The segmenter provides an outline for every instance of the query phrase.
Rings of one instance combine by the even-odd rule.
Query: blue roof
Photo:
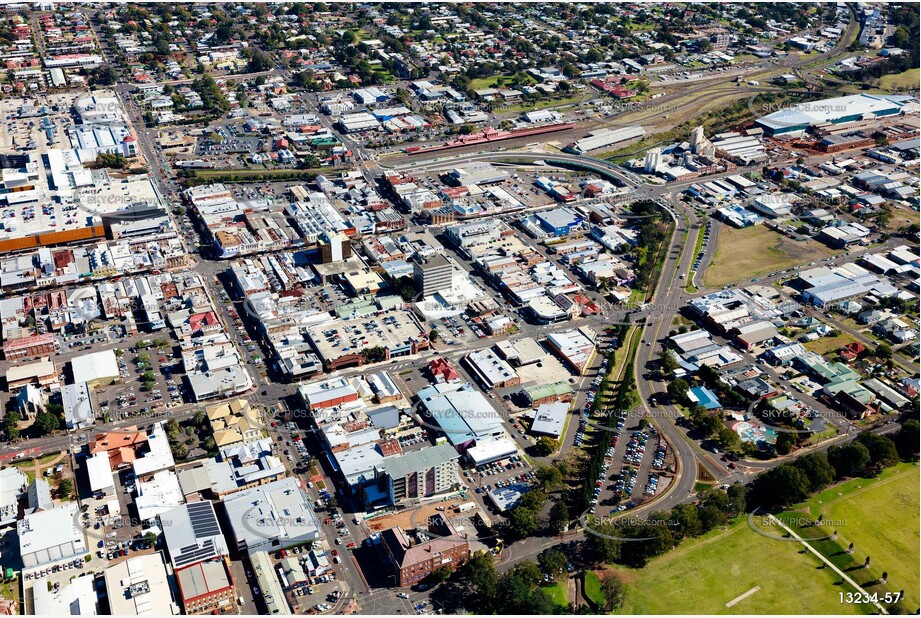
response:
[[[701,406],[708,410],[715,409],[722,407],[715,393],[706,387],[692,387],[690,390],[693,395]]]

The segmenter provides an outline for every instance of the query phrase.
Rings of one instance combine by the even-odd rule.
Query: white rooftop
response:
[[[71,361],[71,365],[74,381],[75,383],[86,382],[91,382],[102,379],[116,378],[120,376],[116,357],[114,351],[110,349],[73,358]]]

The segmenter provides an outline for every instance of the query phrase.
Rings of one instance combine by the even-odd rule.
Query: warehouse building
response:
[[[800,137],[811,129],[831,124],[840,124],[899,114],[908,97],[859,94],[799,104],[773,113],[760,118],[756,122],[769,136]]]
[[[120,374],[116,357],[114,351],[110,349],[73,358],[70,362],[74,383],[86,382],[91,387],[108,384],[118,379]]]
[[[616,129],[605,128],[591,133],[586,137],[576,141],[566,146],[563,151],[575,154],[580,155],[590,151],[608,147],[612,147],[634,139],[645,137],[645,131],[642,127],[636,126],[629,126]]]
[[[341,117],[337,123],[345,134],[381,129],[381,124],[375,116],[369,113],[356,113],[347,115]]]
[[[539,406],[535,412],[534,419],[531,426],[531,433],[549,436],[555,439],[559,439],[562,434],[569,408],[569,403],[556,402],[558,403],[546,403]]]
[[[24,568],[32,568],[50,564],[76,557],[81,557],[88,552],[83,531],[78,525],[77,509],[78,505],[74,502],[69,502],[51,509],[38,511],[27,515],[17,523],[20,554]]]

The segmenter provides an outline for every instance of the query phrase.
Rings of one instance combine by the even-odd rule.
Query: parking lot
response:
[[[635,415],[620,414],[616,418],[612,433],[597,431],[601,439],[609,438],[601,473],[598,478],[590,511],[593,515],[599,508],[603,512],[611,506],[610,514],[625,511],[651,499],[666,488],[672,476],[664,470],[674,462],[666,444],[660,442],[659,434],[654,427],[643,425]]]
[[[535,474],[521,457],[516,455],[506,459],[468,469],[463,471],[465,480],[475,493],[485,498],[485,493],[495,489],[523,483],[530,484],[535,481]],[[491,502],[483,500],[489,510],[494,512]]]
[[[168,408],[180,405],[184,402],[186,388],[175,374],[181,371],[180,363],[176,362],[169,347],[158,349],[152,347],[148,349],[140,349],[136,347],[127,347],[118,358],[120,381],[110,385],[98,388],[95,394],[99,404],[99,409],[104,419],[118,420],[139,417],[146,417],[152,414],[165,413]]]

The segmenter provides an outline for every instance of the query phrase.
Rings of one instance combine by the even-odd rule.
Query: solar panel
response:
[[[177,568],[203,561],[216,556],[217,554],[211,539],[204,540],[201,546],[195,545],[183,547],[178,555],[174,557],[174,563]]]
[[[221,533],[212,505],[207,502],[201,502],[199,503],[191,503],[187,505],[188,512],[195,536],[198,537],[205,537],[214,536]]]

